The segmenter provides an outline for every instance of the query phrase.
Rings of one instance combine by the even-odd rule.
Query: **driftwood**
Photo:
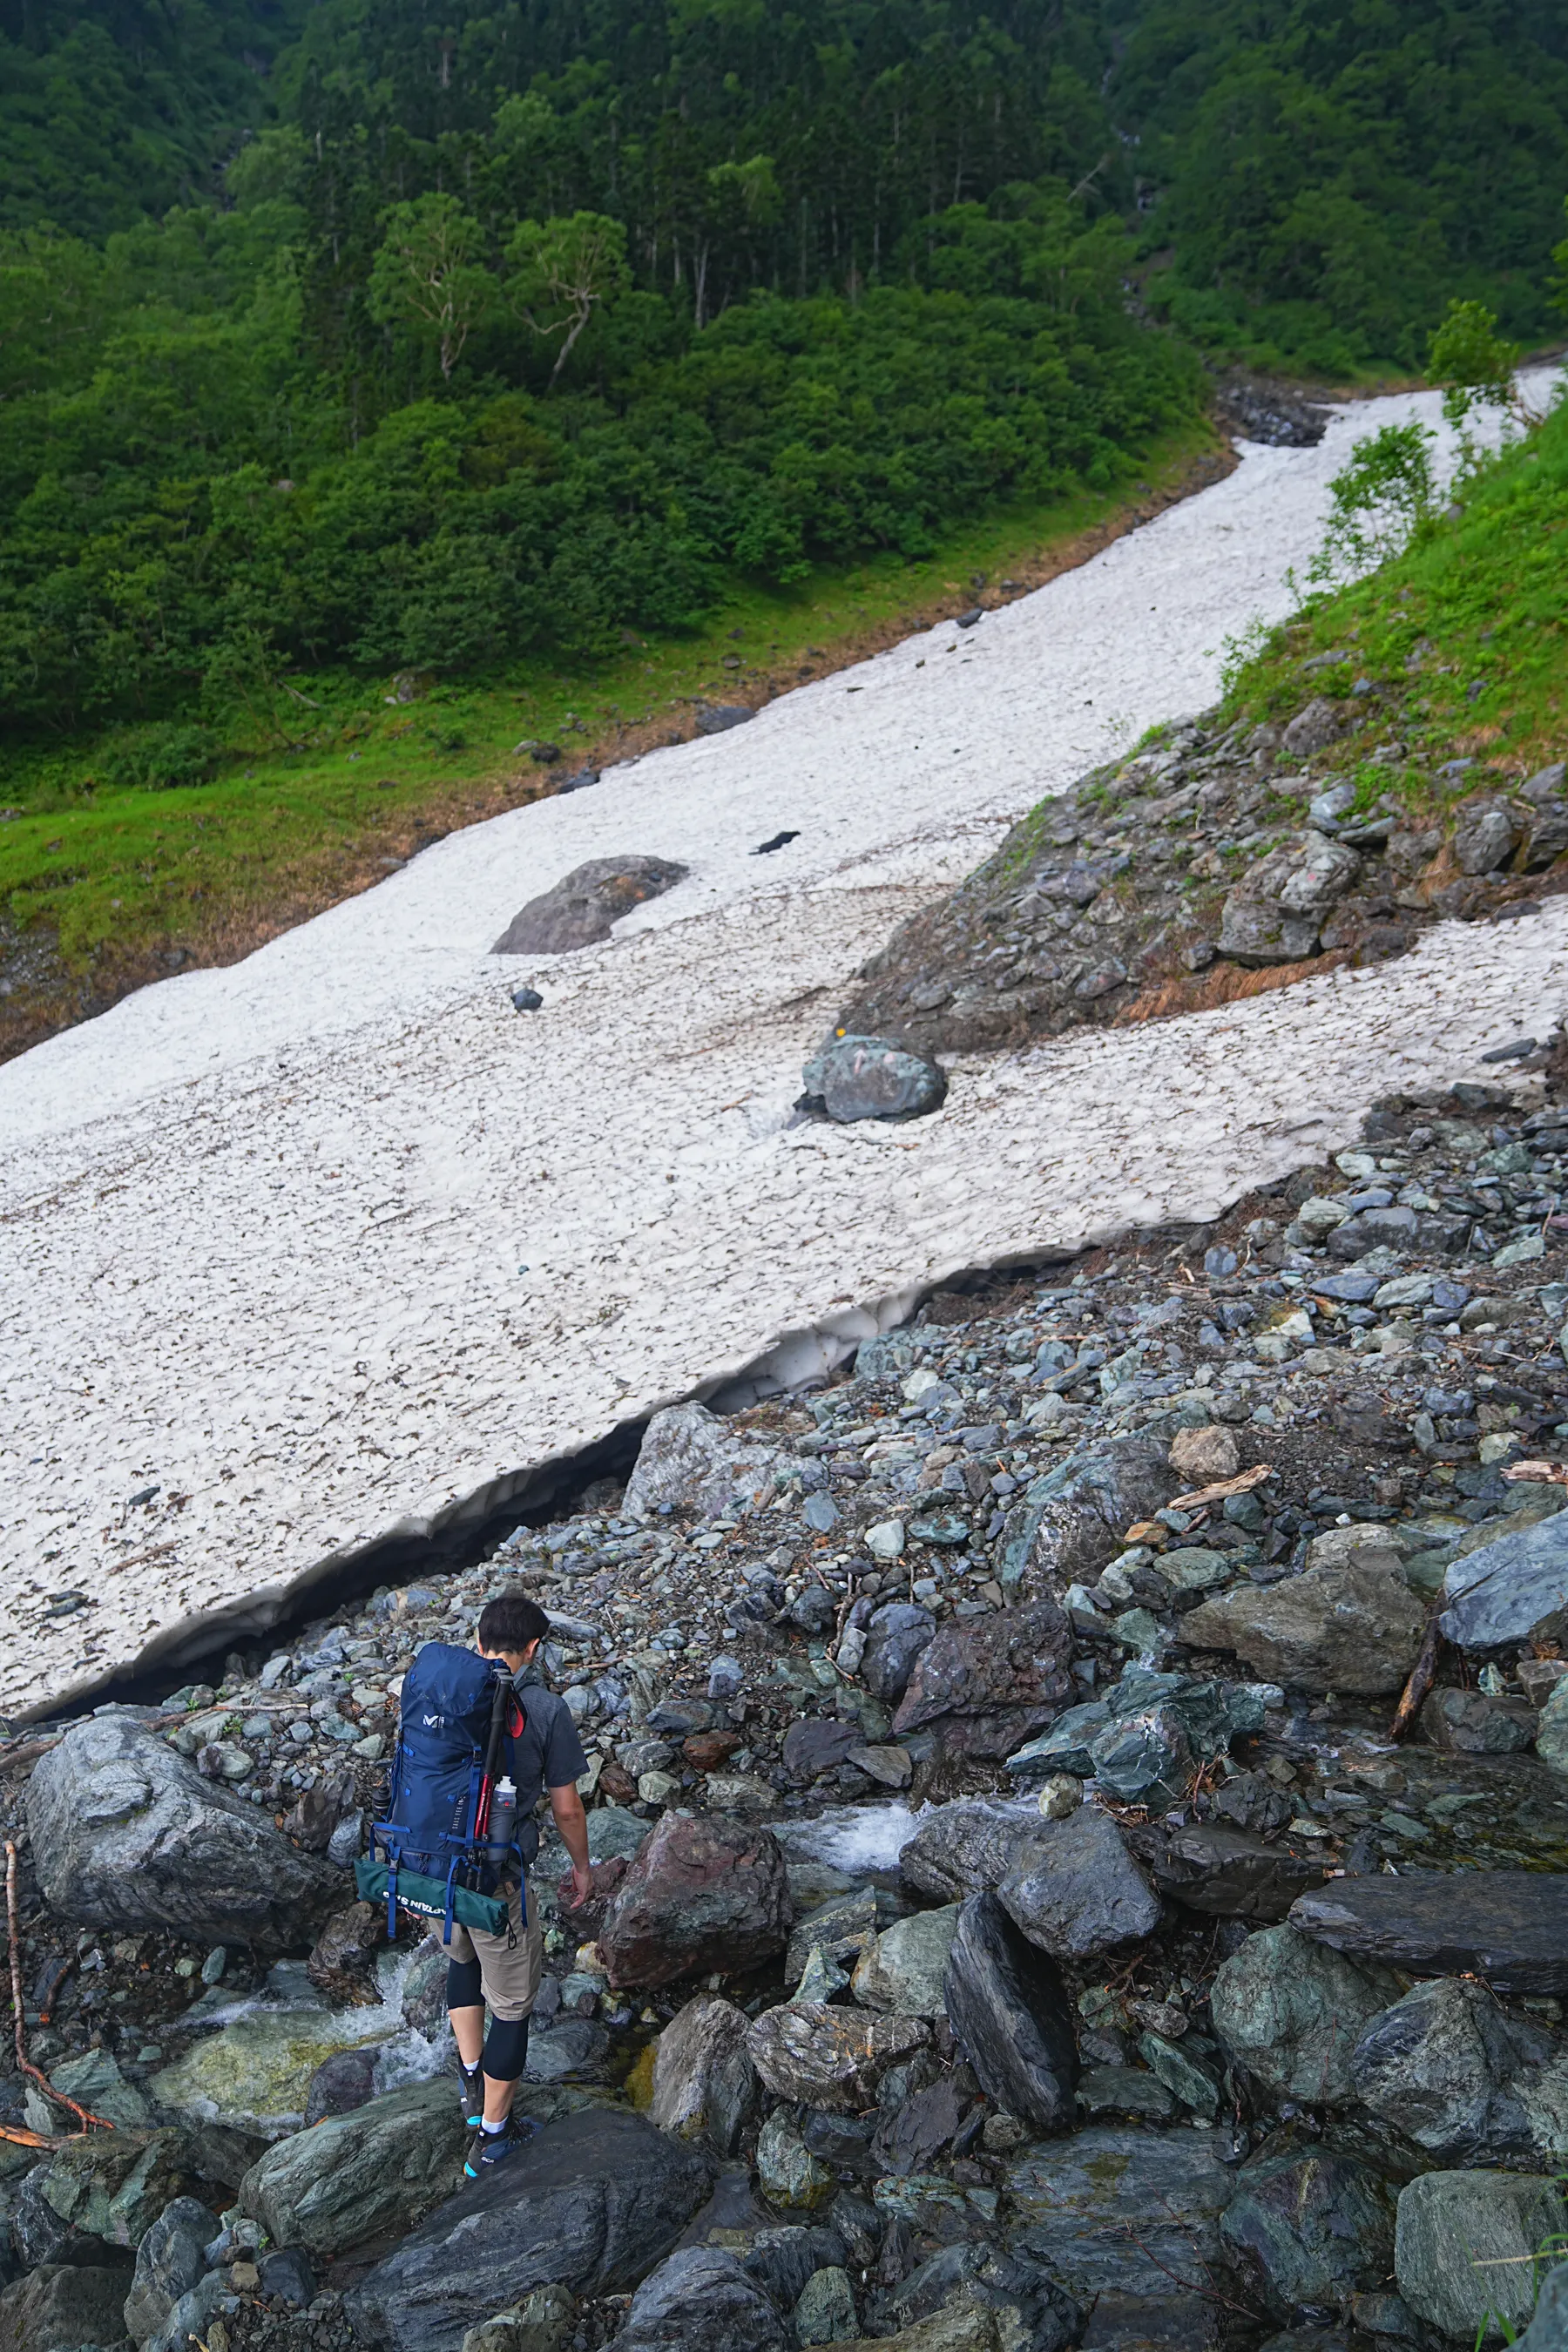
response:
[[[1439,1624],[1440,1602],[1430,1612],[1420,1649],[1400,1699],[1391,1727],[1390,1738],[1397,1743],[1407,1735],[1434,1682],[1443,1641]]]
[[[5,1892],[16,2056],[19,2071],[34,2083],[49,2101],[68,2110],[79,2119],[83,2133],[92,2125],[110,2131],[116,2127],[111,2122],[93,2113],[55,2087],[46,2075],[26,2057],[21,1971],[21,1948],[16,1895],[16,1849],[14,1840],[5,1841]],[[57,2144],[38,2135],[19,2134],[14,2129],[5,2131],[4,2137],[24,2145],[47,2147]]]

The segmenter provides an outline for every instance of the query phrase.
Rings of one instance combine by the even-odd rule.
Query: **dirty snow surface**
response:
[[[450,836],[382,885],[279,940],[237,967],[168,980],[0,1070],[6,1275],[0,1297],[0,1709],[35,1712],[89,1692],[114,1669],[174,1654],[202,1624],[265,1623],[321,1568],[389,1535],[419,1539],[502,1503],[542,1466],[660,1404],[773,1357],[795,1379],[952,1271],[1078,1244],[1145,1220],[1209,1217],[1244,1189],[1349,1139],[1378,1094],[1472,1073],[1477,1055],[1557,1013],[1567,963],[1568,901],[1505,929],[1444,927],[1391,967],[1319,979],[1206,1015],[956,1066],[943,1111],[911,1127],[787,1125],[801,1068],[858,964],[899,919],[971,869],[1024,809],[1165,719],[1213,699],[1225,635],[1288,609],[1284,577],[1316,544],[1328,482],[1358,432],[1436,404],[1425,396],[1358,408],[1311,451],[1247,447],[1237,473],[966,634],[945,625],[776,701],[748,726],[629,763],[599,784]],[[562,959],[492,959],[489,948],[521,905],[585,859],[637,851],[681,861],[690,877],[596,947]],[[516,1014],[508,990],[536,983],[544,1011]],[[785,826],[800,837],[767,857],[756,846]]]

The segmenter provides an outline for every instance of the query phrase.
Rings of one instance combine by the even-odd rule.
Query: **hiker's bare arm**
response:
[[[583,1801],[574,1782],[549,1790],[550,1801],[555,1823],[573,1865],[573,1907],[585,1900],[590,1889],[590,1868],[585,1816]]]

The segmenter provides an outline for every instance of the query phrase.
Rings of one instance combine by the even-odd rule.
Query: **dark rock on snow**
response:
[[[863,1119],[900,1120],[929,1114],[941,1107],[947,1091],[947,1076],[939,1064],[885,1037],[845,1034],[831,1037],[803,1068],[804,1091],[798,1108],[817,1110],[837,1124]]]
[[[128,1934],[159,1928],[212,1942],[249,1943],[266,1952],[294,1948],[342,1897],[345,1877],[324,1861],[302,1853],[273,1827],[270,1818],[202,1776],[163,1741],[126,1715],[110,1713],[78,1721],[35,1769],[26,1798],[28,1828],[40,1885],[52,1910],[68,1918]]]
[[[665,893],[687,877],[689,867],[648,855],[634,854],[620,857],[587,860],[521,908],[491,950],[496,954],[563,953],[581,949],[609,938],[614,923],[639,905]]]

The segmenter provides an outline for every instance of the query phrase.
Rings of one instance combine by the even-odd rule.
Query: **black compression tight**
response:
[[[492,2020],[484,2047],[482,2065],[485,2075],[495,2082],[512,2082],[521,2077],[525,2068],[529,2033],[529,2019],[525,2016],[517,2020]]]
[[[482,1978],[479,1960],[474,1958],[465,1961],[449,1960],[447,1979],[447,2006],[448,2011],[480,2006],[483,2000]]]

